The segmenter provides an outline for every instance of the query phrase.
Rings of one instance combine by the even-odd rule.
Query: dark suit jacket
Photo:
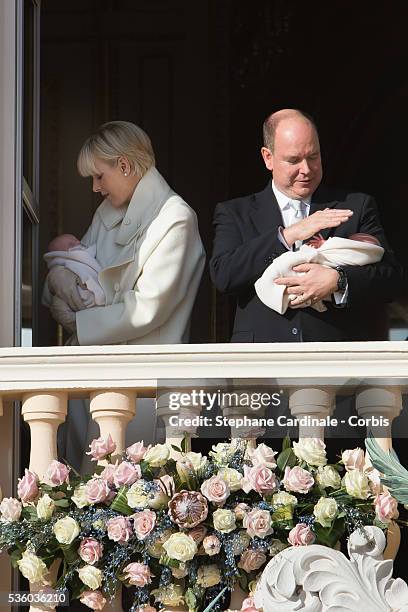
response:
[[[379,330],[375,312],[377,307],[396,298],[402,291],[402,270],[391,251],[379,219],[376,203],[372,197],[362,193],[349,193],[345,191],[328,191],[320,187],[313,196],[310,210],[310,214],[326,207],[334,207],[354,210],[353,216],[339,227],[321,231],[325,239],[330,236],[349,237],[352,233],[363,232],[376,236],[385,250],[382,261],[373,265],[345,267],[348,280],[348,303],[343,309],[329,304],[326,312],[320,313],[310,308],[298,309],[288,309],[284,315],[280,315],[263,304],[256,295],[254,283],[274,259],[287,250],[278,239],[278,227],[284,224],[270,181],[264,191],[218,204],[214,220],[216,230],[213,253],[210,265],[211,276],[218,290],[235,296],[237,303],[232,342],[289,342],[314,341],[381,340],[385,338]]]

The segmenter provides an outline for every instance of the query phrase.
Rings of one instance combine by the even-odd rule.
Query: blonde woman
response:
[[[96,245],[96,258],[102,269],[98,278],[106,297],[106,305],[92,308],[84,308],[78,289],[78,277],[66,268],[57,266],[48,274],[48,287],[51,293],[59,297],[58,308],[52,308],[53,317],[75,336],[70,343],[84,345],[181,343],[188,341],[190,316],[204,266],[205,256],[194,211],[169,186],[155,167],[155,159],[150,139],[142,129],[130,122],[114,121],[103,125],[83,144],[78,157],[78,169],[81,175],[92,177],[93,191],[101,194],[103,200],[95,214],[90,227],[80,242],[86,247]]]
[[[95,246],[95,257],[101,268],[97,277],[105,296],[105,305],[86,308],[78,290],[79,278],[70,270],[62,266],[53,266],[47,277],[45,301],[49,304],[54,318],[72,334],[69,343],[82,345],[188,343],[190,317],[205,262],[205,254],[200,237],[195,213],[169,186],[155,167],[155,158],[149,137],[141,128],[129,122],[115,121],[104,124],[83,144],[78,157],[78,169],[81,175],[92,177],[94,192],[100,193],[103,199],[94,216],[91,225],[80,242],[86,247]],[[84,453],[91,439],[98,436],[96,424],[89,421],[89,407],[77,401],[74,409],[70,408],[65,430],[59,433],[59,455],[83,472],[88,471],[90,466]],[[127,428],[127,437],[130,442],[154,437],[154,412],[148,399],[142,405],[138,402],[138,419]],[[142,422],[144,430],[139,429]]]

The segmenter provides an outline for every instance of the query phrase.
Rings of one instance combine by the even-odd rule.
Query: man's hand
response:
[[[84,309],[85,306],[78,291],[78,283],[80,282],[78,276],[63,266],[55,266],[48,272],[47,280],[49,289],[52,295],[56,295],[68,305],[72,311],[76,311]]]
[[[337,271],[322,265],[313,263],[304,263],[294,267],[293,271],[301,274],[296,276],[277,278],[274,282],[279,285],[286,285],[286,293],[297,297],[291,300],[289,306],[292,308],[311,306],[310,305],[326,297],[336,291],[339,275]]]
[[[303,241],[317,234],[323,229],[337,227],[348,220],[353,215],[353,211],[348,209],[336,209],[326,208],[326,209],[313,213],[306,218],[286,228],[282,231],[282,235],[288,245],[291,246],[298,241]]]
[[[76,332],[76,315],[63,300],[56,296],[54,296],[50,307],[50,311],[54,319],[63,326],[65,330],[72,334]]]

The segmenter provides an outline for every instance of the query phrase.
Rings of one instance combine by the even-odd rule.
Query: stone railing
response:
[[[30,468],[41,477],[51,460],[56,458],[57,428],[66,419],[68,399],[90,398],[90,412],[100,428],[101,436],[111,433],[120,451],[124,448],[126,427],[137,411],[137,398],[155,398],[161,380],[191,381],[217,379],[235,382],[245,380],[247,384],[263,383],[285,391],[289,398],[289,408],[293,416],[327,417],[333,413],[336,394],[355,395],[356,412],[363,417],[383,415],[391,421],[401,412],[402,396],[408,386],[408,344],[403,342],[379,342],[373,343],[244,344],[149,346],[14,348],[0,350],[0,414],[2,418],[0,441],[3,454],[0,483],[3,496],[13,495],[16,478],[14,463],[16,441],[13,437],[18,407],[29,426],[31,435]],[[12,574],[5,554],[0,560],[0,592],[10,591],[12,587]],[[399,543],[399,534],[396,530],[384,553],[384,558],[395,558]],[[312,436],[324,438],[324,427],[299,427],[299,437]],[[171,412],[168,405],[158,403],[158,412],[167,425]],[[385,450],[392,447],[391,424],[388,434],[378,441]],[[121,609],[116,601],[109,609]]]

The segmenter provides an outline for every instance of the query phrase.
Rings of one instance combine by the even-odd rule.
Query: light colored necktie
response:
[[[304,202],[300,200],[290,200],[289,203],[294,212],[291,224],[293,224],[305,218],[306,216],[306,206]],[[299,250],[302,244],[302,241],[296,241],[294,244],[295,250]]]

